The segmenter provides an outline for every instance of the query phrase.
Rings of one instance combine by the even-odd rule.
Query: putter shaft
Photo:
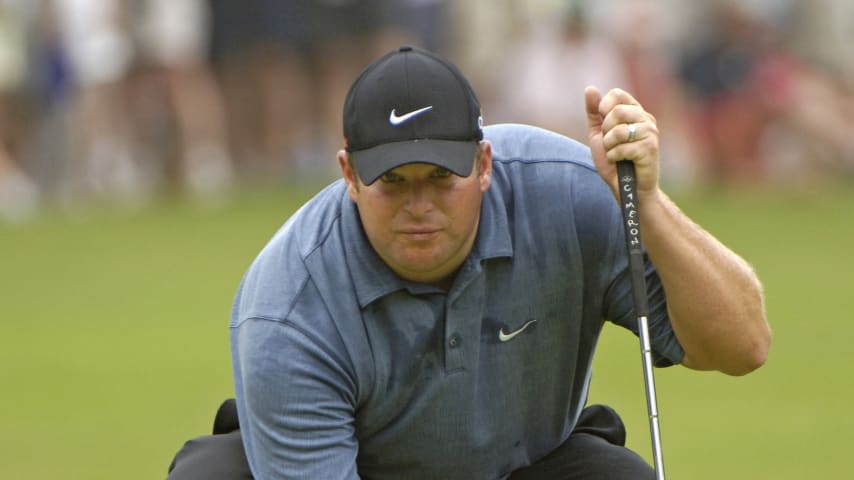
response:
[[[631,161],[623,160],[617,162],[618,183],[625,234],[635,311],[638,321],[638,334],[640,339],[646,394],[654,461],[654,467],[657,480],[665,480],[662,447],[659,423],[656,393],[654,380],[652,354],[648,323],[648,306],[642,243],[640,237],[640,223],[637,203],[635,171],[634,165]]]

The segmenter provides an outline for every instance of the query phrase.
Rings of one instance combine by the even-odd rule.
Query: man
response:
[[[682,214],[659,188],[658,133],[654,118],[625,91],[585,90],[590,148],[555,133],[523,125],[482,126],[479,103],[467,80],[453,65],[426,51],[404,46],[368,66],[352,85],[344,105],[345,149],[337,153],[343,177],[319,193],[288,220],[250,267],[237,293],[230,325],[237,404],[244,447],[255,478],[368,479],[620,479],[653,478],[653,471],[639,456],[623,447],[625,433],[618,416],[606,406],[585,407],[595,343],[605,319],[636,330],[617,194],[615,161],[628,158],[636,165],[643,240],[648,252],[649,321],[656,363],[742,375],[764,363],[770,341],[758,279],[745,262]]]

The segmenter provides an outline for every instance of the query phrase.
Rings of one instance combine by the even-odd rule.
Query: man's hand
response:
[[[588,123],[589,144],[595,165],[600,175],[610,187],[614,195],[618,198],[616,162],[620,160],[629,160],[635,163],[639,201],[644,197],[657,193],[659,185],[659,134],[655,117],[644,109],[630,94],[620,89],[612,89],[603,97],[596,87],[588,86],[585,90],[585,100]],[[634,128],[634,136],[630,133]]]

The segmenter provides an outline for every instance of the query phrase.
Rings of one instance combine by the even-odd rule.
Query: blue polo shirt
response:
[[[555,133],[523,125],[496,125],[484,129],[493,149],[492,184],[484,196],[477,240],[449,291],[400,280],[373,251],[361,227],[357,210],[340,179],[316,195],[285,223],[249,268],[238,290],[230,323],[236,397],[246,452],[256,479],[499,479],[543,457],[568,437],[586,400],[595,345],[605,319],[637,332],[620,213],[614,198],[593,167],[588,147]],[[663,289],[651,263],[647,267],[652,342],[659,366],[680,362],[683,354],[668,320]]]

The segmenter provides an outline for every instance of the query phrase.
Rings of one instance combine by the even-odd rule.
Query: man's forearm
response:
[[[659,274],[666,293],[669,311],[674,330],[685,351],[683,363],[687,367],[702,370],[718,370],[731,375],[743,375],[761,366],[767,357],[771,339],[771,333],[765,316],[761,285],[752,268],[740,257],[684,215],[664,193],[659,190],[639,199],[642,240]]]

